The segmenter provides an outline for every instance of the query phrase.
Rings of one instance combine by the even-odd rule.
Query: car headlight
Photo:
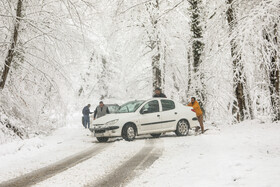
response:
[[[118,120],[119,119],[115,119],[115,120],[110,121],[104,124],[107,126],[110,126],[115,124]]]

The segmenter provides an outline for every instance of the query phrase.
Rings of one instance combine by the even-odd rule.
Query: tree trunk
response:
[[[231,55],[233,59],[233,84],[236,100],[235,102],[234,100],[233,115],[237,114],[236,119],[238,121],[243,121],[245,117],[245,112],[247,108],[246,109],[245,95],[244,90],[245,90],[244,86],[246,85],[246,81],[244,73],[244,69],[243,64],[239,61],[241,61],[241,56],[237,54],[236,50],[237,48],[237,44],[236,42],[233,38],[230,43],[231,47]],[[234,12],[232,5],[233,0],[228,0],[227,3],[229,7],[226,13],[227,19],[229,26],[230,30],[230,34],[231,34],[236,24]]]
[[[153,88],[156,89],[158,87],[162,88],[162,72],[160,66],[160,53],[158,53],[152,57],[152,61],[153,77]]]
[[[10,67],[11,69],[11,64],[13,60],[15,54],[15,50],[17,46],[18,35],[20,22],[22,17],[22,0],[18,0],[17,6],[16,19],[15,25],[14,27],[14,31],[12,39],[10,48],[6,57],[4,65],[4,70],[1,77],[0,84],[0,89],[4,89],[5,84],[9,73]]]
[[[149,15],[150,19],[151,28],[146,31],[148,35],[149,39],[149,47],[153,52],[154,50],[154,54],[152,57],[152,64],[151,62],[152,68],[152,79],[153,89],[157,88],[158,87],[162,88],[164,79],[163,74],[164,68],[161,62],[162,55],[160,50],[161,40],[159,34],[158,24],[159,8],[159,0],[152,0],[154,1],[147,2],[146,5],[146,9]]]
[[[158,30],[158,20],[154,19],[152,19],[153,30],[152,32],[154,36],[154,40],[152,42],[152,50],[156,50],[156,52],[154,56],[153,54],[152,60],[153,78],[153,88],[162,87],[162,73],[160,61],[161,56],[160,51],[160,40]],[[159,0],[155,0],[155,3],[152,3],[153,9],[155,12],[151,14],[154,14],[153,18],[157,18],[157,16],[156,16],[159,9]]]
[[[99,81],[98,81],[101,92],[100,98],[98,99],[103,100],[108,97],[108,92],[107,77],[109,72],[108,71],[108,66],[107,68],[108,64],[107,66],[108,62],[107,61],[103,56],[101,61],[102,65],[102,71],[99,78]]]
[[[271,62],[268,69],[269,73],[269,79],[270,83],[269,87],[270,93],[271,102],[273,113],[273,120],[275,121],[280,120],[280,112],[279,105],[280,101],[279,94],[279,67],[277,64],[277,62],[279,59],[276,49],[275,51],[274,49],[271,55]],[[278,45],[277,30],[277,24],[275,24],[273,29],[273,33],[274,35],[272,39],[272,41],[271,42],[267,33],[266,35],[266,39],[267,41],[272,43],[272,45]]]
[[[191,90],[192,78],[192,72],[191,57],[191,53],[192,53],[190,49],[188,52],[188,58],[187,56],[188,62],[188,85],[187,94],[188,98],[190,95],[189,94]]]
[[[190,0],[189,3],[190,3],[191,19],[192,44],[192,56],[193,64],[192,62],[193,70],[193,74],[192,79],[194,79],[190,81],[191,77],[189,77],[189,85],[191,84],[193,85],[188,87],[196,90],[192,91],[191,92],[200,98],[200,100],[201,108],[206,99],[205,95],[203,81],[203,73],[201,69],[200,70],[202,60],[201,58],[203,50],[204,50],[204,43],[202,42],[203,36],[203,31],[201,25],[201,7],[202,1],[200,0]],[[191,74],[190,69],[188,73]],[[189,70],[190,68],[191,68],[189,64]]]
[[[193,61],[194,73],[196,73],[199,71],[199,67],[201,63],[201,56],[204,46],[205,45],[201,42],[202,36],[202,29],[200,23],[200,9],[199,5],[201,4],[201,0],[193,0],[189,1],[191,5],[191,12],[192,10],[191,19],[191,30],[193,34],[193,41],[192,45],[193,55]]]

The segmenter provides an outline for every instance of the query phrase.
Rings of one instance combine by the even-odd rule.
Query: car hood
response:
[[[126,119],[128,118],[136,115],[135,111],[134,113],[120,113],[108,114],[93,121],[93,125],[101,125],[113,120],[117,120],[115,119],[121,120],[126,118]]]

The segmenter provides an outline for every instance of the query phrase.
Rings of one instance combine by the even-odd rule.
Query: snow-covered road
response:
[[[0,146],[0,186],[7,186],[11,184],[15,186],[25,186],[29,185],[42,186],[156,186],[250,186],[280,186],[280,124],[261,124],[255,121],[249,121],[237,125],[216,127],[208,125],[209,130],[205,135],[181,137],[177,137],[172,134],[167,134],[160,138],[140,137],[131,143],[116,138],[108,143],[99,143],[91,136],[89,131],[85,130],[79,125],[73,125],[59,129],[50,136],[32,139]]]
[[[68,169],[80,163],[85,161],[101,152],[102,150],[112,144],[100,144],[96,146],[94,146],[80,153],[78,153],[72,156],[70,156],[60,161],[50,165],[34,171],[21,176],[3,183],[1,184],[4,186],[19,187],[24,186],[28,186],[36,184],[53,176]]]
[[[92,183],[85,185],[89,187],[92,186],[110,186],[112,187],[123,186],[130,182],[135,177],[142,174],[145,169],[149,167],[161,156],[162,152],[162,147],[159,140],[151,139],[147,139],[145,142],[145,146],[140,150],[139,150],[137,154],[121,165],[108,175],[104,177],[97,181],[93,181]],[[157,146],[154,145],[157,144]]]

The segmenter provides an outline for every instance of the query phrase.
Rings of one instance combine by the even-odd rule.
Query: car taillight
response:
[[[191,111],[195,112],[194,108],[193,110],[192,108]]]

